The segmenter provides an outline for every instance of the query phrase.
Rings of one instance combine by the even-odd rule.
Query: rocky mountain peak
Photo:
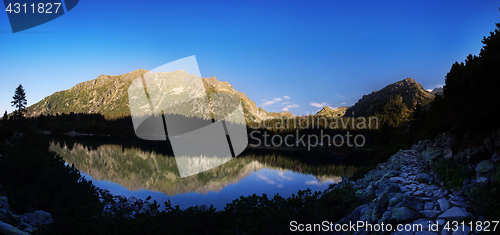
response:
[[[365,95],[353,106],[347,110],[345,116],[367,116],[374,115],[378,111],[379,111],[388,103],[391,98],[398,96],[400,100],[405,103],[407,107],[411,110],[415,108],[417,104],[424,105],[430,103],[435,95],[427,91],[421,85],[411,78],[406,78],[406,79],[393,83],[376,92],[372,92],[370,95]]]
[[[348,108],[349,107],[343,106],[333,109],[327,106],[325,106],[319,111],[314,115],[317,116],[322,116],[333,117],[337,117],[338,115],[343,116]]]

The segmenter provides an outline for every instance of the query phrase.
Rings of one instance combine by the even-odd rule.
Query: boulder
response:
[[[421,199],[411,196],[405,195],[403,195],[400,201],[393,207],[405,207],[415,209],[413,210],[418,211],[423,210],[424,203],[423,202]]]
[[[2,209],[0,209],[0,221],[1,221],[5,222],[14,226],[17,226],[20,221],[17,215],[16,217],[10,210]]]
[[[419,173],[417,176],[416,180],[421,183],[428,183],[430,182],[432,178],[433,177],[428,174],[424,173]]]
[[[404,178],[400,177],[391,177],[389,180],[393,183],[403,182],[405,181]]]
[[[489,136],[487,136],[483,141],[484,146],[486,150],[490,153],[493,153],[494,148],[492,140],[493,139]]]
[[[476,172],[481,173],[486,173],[494,170],[495,168],[494,163],[490,160],[483,160],[475,167]]]
[[[374,193],[372,192],[367,191],[369,190],[361,190],[363,189],[356,191],[355,196],[360,199],[362,200],[366,200],[369,201],[373,199],[374,197]]]
[[[424,210],[432,210],[434,207],[434,203],[432,202],[425,202],[424,206]]]
[[[383,208],[379,206],[375,206],[372,211],[371,214],[371,220],[369,221],[375,222],[379,221],[381,219],[384,212],[385,211],[384,208]]]
[[[460,221],[470,218],[468,219],[472,219],[473,217],[471,213],[467,212],[464,208],[458,207],[455,206],[450,209],[449,209],[440,215],[439,214],[438,219],[444,219],[450,221]]]
[[[487,152],[484,147],[485,146],[477,146],[479,147],[471,148],[473,149],[468,148],[455,155],[454,158],[456,162],[464,164],[469,164],[467,163],[472,162],[479,161],[480,159],[484,159],[486,155],[487,157]]]
[[[445,211],[449,209],[450,208],[450,204],[449,204],[448,200],[444,199],[440,199],[438,200],[437,200],[439,207],[441,211]]]
[[[377,205],[383,208],[385,208],[388,206],[391,192],[392,193],[401,193],[401,190],[399,186],[397,185],[391,184],[386,187],[385,188],[382,193],[381,192],[377,198]]]
[[[116,197],[118,198],[120,202],[127,202],[127,198],[123,195],[120,195]]]
[[[390,221],[392,215],[392,211],[385,211],[382,216],[382,217],[378,222],[379,224],[384,223],[386,223]]]
[[[447,159],[449,159],[453,158],[453,153],[451,148],[446,148],[443,153],[443,157]]]
[[[359,220],[362,221],[370,221],[371,219],[371,215],[373,208],[374,205],[373,204],[366,207],[367,208],[362,208],[361,213],[360,211],[360,216]]]
[[[495,152],[492,157],[491,160],[493,163],[499,163],[500,161],[500,155]]]
[[[476,176],[476,178],[485,177],[491,177],[495,170],[495,166],[492,160],[483,160],[477,165],[475,169],[477,173]]]
[[[438,215],[442,213],[442,211],[438,210],[424,210],[422,211],[418,211],[418,213],[419,213],[426,218],[431,219],[435,219]]]
[[[478,175],[477,174],[476,179],[474,183],[477,185],[484,186],[488,185],[491,180],[490,178],[484,177]]]
[[[442,134],[437,136],[435,140],[435,145],[437,145],[439,147],[443,147],[454,148],[457,142],[456,141],[455,135],[450,132],[446,132]]]
[[[126,200],[131,204],[136,204],[137,200],[137,198],[133,196],[131,196]]]
[[[411,210],[406,207],[397,207],[399,208],[394,208],[392,211],[391,218],[391,222],[398,223],[400,223],[414,220],[418,218],[419,217],[417,213]]]
[[[0,196],[0,209],[3,209],[10,210],[10,205],[9,207],[7,196]]]
[[[13,226],[9,224],[2,221],[0,221],[0,234],[11,235],[29,235],[29,233],[24,232]]]
[[[53,219],[51,214],[42,210],[38,210],[32,213],[25,213],[25,214],[21,216],[21,221],[34,227],[38,227],[41,225],[52,223]]]

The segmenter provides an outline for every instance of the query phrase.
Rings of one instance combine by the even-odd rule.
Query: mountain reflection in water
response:
[[[334,157],[321,156],[317,153],[299,152],[275,152],[247,149],[243,154],[221,165],[203,172],[183,178],[180,177],[175,158],[169,152],[169,146],[148,146],[148,144],[132,142],[125,140],[112,140],[112,138],[67,138],[53,138],[50,143],[50,150],[59,153],[68,164],[72,164],[98,187],[108,189],[113,194],[117,195],[134,196],[140,198],[150,195],[161,204],[167,199],[171,200],[173,205],[179,205],[183,208],[202,204],[213,205],[218,209],[223,209],[224,205],[242,196],[267,194],[271,196],[277,194],[287,197],[299,190],[304,190],[309,188],[314,191],[323,191],[332,183],[337,183],[341,181],[343,176],[351,176],[358,166],[354,164],[336,162]],[[201,158],[195,159],[198,164],[207,164],[210,159]]]

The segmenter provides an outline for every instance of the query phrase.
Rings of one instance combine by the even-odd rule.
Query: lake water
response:
[[[272,151],[247,149],[243,154],[219,166],[195,175],[181,178],[174,158],[169,147],[161,143],[153,143],[129,139],[93,137],[63,137],[50,140],[50,150],[59,153],[67,163],[79,169],[86,179],[91,180],[97,187],[109,190],[111,194],[116,195],[134,196],[145,200],[149,195],[163,206],[165,200],[169,199],[174,206],[178,205],[183,209],[193,206],[205,204],[209,206],[213,205],[217,210],[223,210],[226,204],[241,196],[258,195],[267,194],[270,198],[276,194],[286,197],[296,194],[299,190],[325,191],[331,183],[338,183],[342,180],[342,176],[349,176],[353,174],[361,161],[352,156],[347,159],[340,160],[334,156],[316,152],[296,151]]]

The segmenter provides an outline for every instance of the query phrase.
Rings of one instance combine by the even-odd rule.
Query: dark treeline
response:
[[[70,114],[42,115],[35,117],[27,118],[27,124],[40,130],[49,131],[52,133],[57,134],[67,133],[72,131],[81,133],[115,135],[122,135],[129,136],[134,135],[134,132],[132,120],[130,116],[121,117],[112,119],[108,119],[104,116],[100,114],[89,114],[75,113],[71,112]]]

